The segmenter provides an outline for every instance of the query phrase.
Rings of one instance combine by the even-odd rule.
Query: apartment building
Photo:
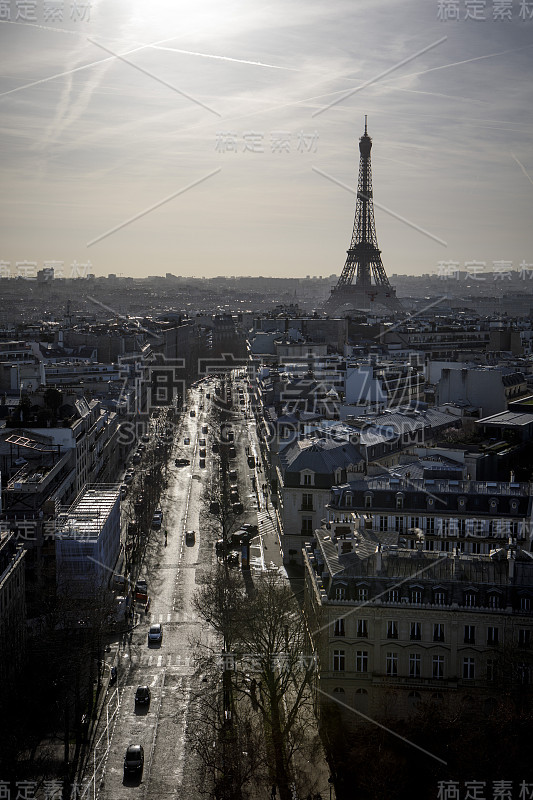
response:
[[[316,531],[313,543],[305,545],[305,614],[318,664],[317,700],[322,707],[336,701],[348,725],[358,719],[350,708],[376,718],[383,714],[403,717],[415,711],[421,702],[448,704],[466,703],[488,712],[493,710],[502,691],[511,692],[520,703],[531,699],[533,684],[533,558],[524,541],[512,536],[486,554],[479,555],[456,547],[451,551],[425,550],[423,536],[419,533],[413,549],[402,542],[398,533],[367,530],[363,517],[334,501],[328,511],[328,524]]]

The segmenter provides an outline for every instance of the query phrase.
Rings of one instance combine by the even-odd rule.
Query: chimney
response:
[[[376,558],[376,571],[377,573],[381,572],[382,568],[382,548],[381,543],[378,543],[378,545],[375,552]]]
[[[514,582],[515,570],[515,562],[516,552],[514,548],[510,548],[507,555],[508,561],[508,581],[510,584]]]

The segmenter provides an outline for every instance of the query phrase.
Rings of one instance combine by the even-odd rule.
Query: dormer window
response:
[[[428,496],[427,499],[427,507],[432,509],[433,507],[434,509],[434,504],[435,502],[433,497]]]
[[[462,496],[458,498],[458,506],[459,510],[464,511],[466,507],[466,498]]]
[[[490,509],[491,513],[496,513],[498,505],[498,500],[495,498],[491,498],[489,504]]]
[[[514,514],[515,513],[518,511],[518,502],[516,499],[512,499],[510,504],[511,510]]]
[[[345,495],[345,502],[347,507],[351,507],[352,505],[353,496],[351,491],[347,491]]]
[[[372,508],[372,503],[373,497],[371,493],[366,493],[364,496],[364,504],[366,509],[368,509]]]
[[[301,485],[310,486],[314,485],[314,473],[309,471],[304,471],[300,473],[300,479]]]
[[[404,501],[404,495],[401,493],[397,493],[396,496],[396,509],[403,509]]]

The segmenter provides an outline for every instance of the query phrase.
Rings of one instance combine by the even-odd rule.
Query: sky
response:
[[[269,2],[184,0],[3,0],[0,4],[0,144],[2,156],[0,275],[26,275],[53,264],[58,276],[108,275],[257,276],[299,277],[340,275],[352,234],[359,156],[358,144],[367,114],[371,148],[377,238],[387,275],[451,272],[476,262],[495,274],[533,264],[532,210],[533,206],[533,0],[273,0]]]

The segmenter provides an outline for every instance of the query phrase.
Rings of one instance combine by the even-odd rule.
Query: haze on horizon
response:
[[[17,19],[16,0],[10,0],[11,20],[0,20],[1,51],[2,239],[0,262],[14,272],[16,262],[63,262],[66,277],[72,262],[89,263],[96,276],[111,272],[139,277],[169,273],[187,276],[239,275],[297,277],[341,273],[352,230],[359,155],[358,142],[368,114],[368,131],[373,140],[372,161],[377,235],[386,273],[433,273],[439,261],[507,262],[533,264],[531,213],[533,194],[533,88],[531,83],[533,18],[533,1],[512,0],[511,19],[492,19],[497,0],[486,0],[485,20],[464,19],[467,0],[459,0],[460,20],[439,20],[439,0],[386,0],[248,3],[243,0],[160,3],[123,2],[64,0],[62,20],[50,14],[51,0],[34,0],[33,19]]]

